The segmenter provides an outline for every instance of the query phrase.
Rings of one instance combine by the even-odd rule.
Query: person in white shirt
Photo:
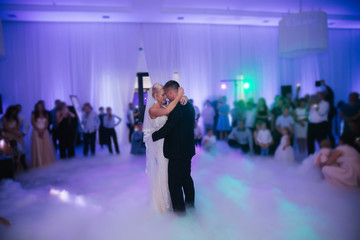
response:
[[[254,106],[253,101],[251,101],[249,100],[246,104],[246,114],[245,112],[246,117],[245,126],[252,131],[255,129],[256,113],[256,108],[254,108]]]
[[[199,125],[197,120],[195,120],[194,129],[194,134],[195,146],[201,146],[202,139],[202,135],[203,135],[201,127]]]
[[[127,112],[126,113],[127,122],[127,126],[129,129],[129,134],[128,139],[129,137],[129,143],[131,143],[131,138],[134,131],[135,122],[134,117],[136,117],[141,113],[139,112],[135,114],[134,113],[134,108],[133,103],[129,103]]]
[[[267,125],[266,122],[262,122],[261,125],[261,129],[258,131],[257,136],[257,144],[260,146],[261,150],[261,155],[264,156],[268,156],[269,154],[269,149],[273,142],[273,139],[271,133],[269,129],[267,129]]]
[[[289,131],[289,137],[291,141],[292,142],[294,131],[294,123],[295,123],[294,119],[290,114],[289,116],[290,111],[289,106],[284,106],[283,109],[283,114],[277,117],[275,125],[276,127],[276,129],[280,137],[282,134],[283,128],[287,128]],[[275,141],[276,147],[279,145],[280,141],[280,138],[278,142]]]
[[[113,140],[115,148],[117,154],[120,154],[120,152],[117,137],[115,129],[115,127],[119,125],[121,121],[121,118],[116,115],[112,114],[112,109],[109,107],[106,108],[106,113],[103,118],[103,125],[105,132],[106,140],[105,142],[107,143],[109,151],[109,153],[113,154],[111,139]]]
[[[88,148],[90,144],[91,155],[95,155],[95,150],[96,132],[100,125],[100,120],[97,114],[93,111],[91,106],[89,103],[85,103],[83,107],[83,112],[84,110],[83,116],[81,122],[83,129],[84,146],[83,151],[84,156],[88,156]]]
[[[228,137],[228,142],[229,146],[235,148],[239,148],[245,153],[250,152],[248,151],[253,152],[253,141],[252,134],[250,130],[246,128],[243,120],[241,120],[237,122],[237,127],[233,128],[229,136]]]
[[[210,151],[214,150],[216,143],[216,138],[213,133],[213,129],[212,128],[208,128],[210,129],[207,129],[207,133],[204,137],[202,141],[202,146],[205,151]]]
[[[214,123],[215,111],[213,107],[211,106],[211,102],[208,100],[207,100],[204,107],[202,111],[202,116],[204,127],[205,130],[210,128],[213,129],[214,127]]]
[[[323,140],[327,138],[328,132],[328,119],[329,103],[324,100],[324,94],[321,92],[317,92],[317,102],[315,96],[311,97],[308,109],[309,115],[309,121],[307,135],[307,146],[309,155],[315,153],[315,141],[317,140],[319,144]]]

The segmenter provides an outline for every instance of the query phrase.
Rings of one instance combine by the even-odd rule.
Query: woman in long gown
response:
[[[333,152],[330,156],[327,162],[321,164],[322,168],[322,172],[327,182],[328,182],[334,185],[345,187],[360,187],[360,155],[357,151],[353,146],[355,139],[349,134],[345,134],[340,137],[340,144]]]
[[[179,88],[179,93],[177,98],[165,107],[166,97],[162,84],[157,83],[153,85],[150,91],[144,118],[144,141],[146,145],[146,157],[147,161],[146,171],[149,177],[150,187],[152,202],[160,212],[164,212],[168,211],[171,205],[170,196],[168,185],[168,159],[164,157],[163,150],[164,139],[154,142],[152,140],[152,133],[158,130],[163,126],[164,126],[167,120],[167,115],[173,110],[181,99],[182,104],[186,103],[187,99],[183,96],[184,92],[183,88]]]
[[[50,139],[49,131],[48,130],[49,120],[43,105],[40,101],[35,105],[35,108],[32,114],[32,118],[31,122],[33,127],[31,138],[31,145],[32,167],[40,167],[52,164],[56,161],[54,149],[53,145]]]

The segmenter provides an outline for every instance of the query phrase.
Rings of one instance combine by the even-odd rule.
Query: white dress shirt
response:
[[[84,113],[82,118],[82,122],[81,122],[83,126],[84,133],[91,133],[95,132],[95,130],[99,128],[100,124],[100,120],[97,114],[93,111],[92,110],[86,118],[86,114]]]
[[[27,133],[29,129],[29,125],[24,116],[20,114],[19,113],[18,117],[21,127],[21,131],[25,136],[26,134]]]
[[[127,124],[134,124],[134,121],[133,110],[128,109],[127,112],[127,119],[126,117],[127,121]],[[129,117],[131,122],[129,122],[128,115]]]
[[[287,116],[282,115],[280,116],[276,119],[276,126],[280,126],[278,127],[283,128],[285,127],[291,129],[291,125],[294,125],[294,121],[293,117],[289,115]]]
[[[318,103],[318,110],[316,109],[314,105],[312,105],[310,106],[309,117],[309,122],[312,123],[319,123],[323,122],[328,121],[328,117],[329,105],[328,101],[322,100]]]
[[[268,129],[263,130],[262,128],[260,131],[259,129],[257,136],[257,140],[259,143],[266,144],[271,143],[273,141],[271,133]]]
[[[103,126],[106,128],[113,128],[121,122],[121,118],[116,115],[112,114],[111,118],[109,120],[109,116],[106,114],[105,116],[104,114],[103,121]]]

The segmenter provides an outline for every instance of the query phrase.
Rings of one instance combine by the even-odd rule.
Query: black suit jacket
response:
[[[160,129],[152,134],[153,141],[156,141],[164,137],[164,156],[169,159],[192,158],[195,154],[194,132],[195,112],[193,106],[189,103],[182,105],[178,103],[174,110],[169,114],[168,119],[165,125]]]

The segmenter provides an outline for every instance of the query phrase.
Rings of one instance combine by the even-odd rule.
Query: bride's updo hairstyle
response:
[[[152,97],[155,98],[155,95],[159,93],[160,93],[160,91],[164,88],[162,87],[164,86],[159,83],[155,83],[152,87]]]

